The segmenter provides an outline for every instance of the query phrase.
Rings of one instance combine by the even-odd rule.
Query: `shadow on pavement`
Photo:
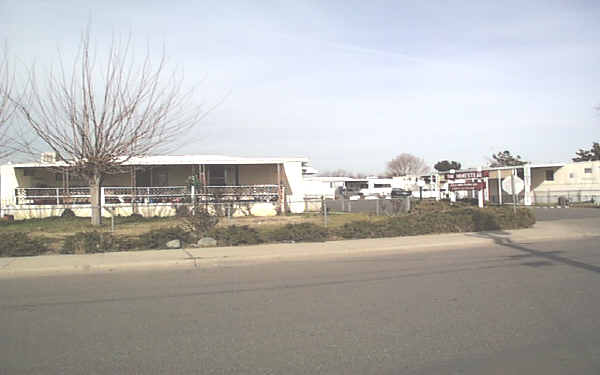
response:
[[[537,267],[540,266],[549,265],[547,261],[551,261],[597,273],[600,273],[600,266],[595,265],[571,259],[558,255],[564,252],[560,251],[552,251],[546,252],[526,247],[521,244],[516,243],[511,240],[509,232],[499,231],[492,231],[488,232],[481,232],[467,235],[473,237],[491,239],[497,245],[511,248],[526,253],[508,257],[517,260],[530,257],[537,257],[545,259],[546,261],[522,263],[525,265]]]

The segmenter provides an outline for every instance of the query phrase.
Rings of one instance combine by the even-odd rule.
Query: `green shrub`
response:
[[[61,252],[61,253],[66,254],[102,253],[108,251],[116,251],[120,250],[118,241],[111,233],[103,232],[93,231],[91,232],[80,232],[65,238]]]
[[[268,234],[267,242],[274,241],[282,242],[283,241],[306,242],[322,242],[327,240],[328,236],[328,230],[322,226],[311,223],[301,223],[299,224],[288,224],[278,228]]]
[[[46,243],[43,239],[30,237],[28,233],[22,232],[9,232],[7,233],[0,233],[0,256],[4,257],[27,256],[33,256],[43,254],[49,250]]]
[[[76,217],[74,211],[69,208],[65,208],[67,209],[64,209],[61,215],[62,218],[69,218]]]
[[[365,220],[359,220],[348,223],[343,225],[335,231],[335,234],[343,238],[350,239],[372,238],[379,237],[387,221],[373,222]]]
[[[335,234],[345,239],[360,238],[370,238],[417,235],[436,233],[471,232],[505,229],[527,228],[532,226],[535,222],[535,218],[529,209],[518,209],[516,216],[511,209],[503,208],[488,208],[484,209],[474,208],[457,208],[439,212],[432,212],[394,217],[375,222],[367,221],[356,221],[347,223],[335,230]]]
[[[175,226],[173,227],[161,228],[152,230],[148,232],[144,233],[139,236],[139,247],[146,249],[150,249],[165,248],[167,242],[177,239],[185,243],[189,243],[193,240],[190,232],[179,226]]]
[[[175,208],[175,216],[180,218],[183,217],[189,217],[191,214],[191,209],[186,205],[177,205]]]
[[[219,223],[219,218],[215,215],[211,215],[205,208],[201,207],[196,207],[191,210],[190,215],[183,217],[183,222],[185,223],[181,226],[186,230],[193,233],[197,238],[204,235],[215,227]]]
[[[234,225],[229,227],[216,228],[209,232],[209,235],[217,240],[220,245],[229,246],[248,245],[264,243],[264,240],[257,230],[248,226],[238,226]]]

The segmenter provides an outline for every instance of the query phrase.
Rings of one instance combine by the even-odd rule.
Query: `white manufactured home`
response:
[[[119,173],[109,175],[104,179],[101,193],[104,216],[119,215],[127,216],[134,212],[147,216],[173,216],[178,205],[200,202],[213,206],[226,205],[234,211],[232,215],[271,215],[282,212],[299,213],[305,211],[303,175],[311,170],[308,158],[254,158],[211,155],[166,155],[133,158],[124,163]],[[64,209],[69,208],[79,216],[91,216],[90,193],[87,182],[79,176],[75,175],[65,163],[44,158],[41,162],[7,164],[0,166],[0,215],[12,215],[18,219],[60,215]]]

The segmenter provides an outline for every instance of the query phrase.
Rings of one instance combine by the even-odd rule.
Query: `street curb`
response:
[[[276,262],[349,257],[361,257],[388,254],[405,254],[429,251],[441,251],[506,243],[538,242],[587,238],[600,235],[600,233],[571,229],[565,230],[551,224],[540,225],[542,228],[532,228],[508,231],[458,233],[386,238],[331,241],[320,243],[272,244],[248,246],[207,248],[190,248],[175,250],[155,250],[78,255],[52,255],[33,257],[3,258],[0,264],[0,279],[19,277],[66,274],[79,274],[152,269],[190,269]]]

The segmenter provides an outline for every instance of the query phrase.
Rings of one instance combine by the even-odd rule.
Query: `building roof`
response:
[[[495,167],[482,167],[483,170],[508,170],[516,168],[528,167],[533,168],[545,168],[558,167],[562,167],[570,163],[561,162],[557,162],[559,163],[548,163],[536,164],[530,163],[518,166]],[[470,169],[469,171],[478,170],[476,169]]]
[[[132,158],[124,163],[123,165],[217,165],[224,165],[231,164],[235,165],[246,164],[279,164],[287,162],[298,162],[307,163],[310,159],[303,157],[278,158],[268,157],[236,157],[220,155],[152,155],[154,156],[136,157]],[[54,167],[67,166],[64,162],[43,163],[39,162],[31,162],[27,163],[10,164],[13,167],[24,168],[47,167]]]

